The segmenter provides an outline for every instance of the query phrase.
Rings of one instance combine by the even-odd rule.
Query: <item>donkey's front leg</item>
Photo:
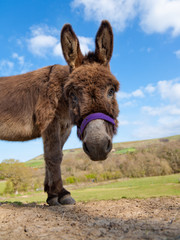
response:
[[[70,192],[63,188],[63,184],[62,182],[60,165],[62,160],[62,156],[61,143],[59,127],[58,121],[55,119],[48,127],[44,132],[42,135],[44,144],[44,155],[46,167],[46,174],[45,178],[44,187],[45,193],[46,191],[48,195],[47,202],[49,205],[70,204],[75,204],[75,200],[71,197]]]

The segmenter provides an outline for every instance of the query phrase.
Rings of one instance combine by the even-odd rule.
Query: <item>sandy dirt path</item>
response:
[[[153,198],[151,199],[132,199],[134,200],[123,199],[116,201],[105,201],[82,203],[78,203],[74,206],[50,207],[46,205],[26,204],[19,206],[15,204],[1,204],[0,209],[0,240],[24,240],[28,239],[33,240],[91,240],[100,239],[104,240],[139,239],[150,239],[157,240],[166,239],[180,240],[180,198]]]

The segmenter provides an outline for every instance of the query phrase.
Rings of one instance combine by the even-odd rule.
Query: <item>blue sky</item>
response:
[[[63,58],[59,42],[60,30],[65,23],[70,23],[80,40],[81,48],[83,53],[94,49],[94,38],[102,19],[108,19],[112,25],[114,33],[114,47],[113,56],[111,62],[111,70],[120,82],[121,89],[117,96],[120,110],[118,134],[114,138],[114,142],[128,141],[146,139],[180,134],[180,13],[180,0],[128,0],[124,1],[120,0],[76,0],[66,1],[48,0],[44,1],[40,0],[23,1],[1,0],[0,5],[0,76],[16,75],[37,69],[48,65],[59,64],[66,64]],[[0,141],[0,160],[12,158],[18,159],[24,161],[43,153],[42,139],[38,139],[22,143]],[[81,143],[76,136],[76,128],[73,128],[72,133],[64,147],[71,148],[81,147]]]

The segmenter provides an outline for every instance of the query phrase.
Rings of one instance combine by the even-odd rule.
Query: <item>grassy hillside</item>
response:
[[[180,145],[180,135],[175,135],[177,136],[165,137],[167,138],[154,139],[138,141],[125,142],[119,143],[114,143],[113,145],[113,149],[109,157],[106,161],[110,160],[112,157],[113,156],[119,154],[127,154],[133,152],[134,152],[140,148],[142,149],[143,148],[145,149],[151,146],[155,147],[156,144],[158,146],[163,144],[164,142],[164,145],[168,145],[170,143],[179,142],[179,147]],[[71,158],[73,154],[73,158],[75,161],[78,160],[80,155],[82,155],[82,158],[87,158],[84,152],[81,148],[77,148],[77,149],[64,150],[63,153],[64,157],[62,158],[65,160]],[[43,168],[44,166],[44,159],[43,155],[40,155],[30,160],[25,162],[25,165],[30,167],[39,168]]]
[[[44,160],[43,155],[41,155],[37,157],[26,162],[25,163],[26,166],[36,168],[43,168],[44,166]]]
[[[165,138],[140,141],[127,142],[121,143],[114,143],[112,151],[107,160],[98,162],[94,162],[89,159],[82,149],[75,149],[67,150],[63,151],[64,156],[61,168],[62,170],[62,177],[65,184],[71,184],[81,182],[90,182],[92,181],[97,182],[128,177],[137,177],[154,176],[171,174],[180,172],[180,135]],[[39,177],[43,184],[44,172],[44,165],[43,154],[25,163],[27,166],[35,168],[37,170],[36,173]]]
[[[160,176],[180,173],[180,135],[171,137],[159,139],[153,139],[149,140],[120,143],[115,143],[113,147],[112,151],[107,160],[103,161],[91,161],[82,149],[72,149],[63,151],[64,156],[61,168],[63,183],[66,184],[74,184],[95,182],[101,182],[111,180],[127,178],[137,178],[155,176]],[[42,189],[43,188],[44,176],[45,172],[43,154],[29,161],[25,162],[25,164],[12,161],[0,164],[0,175],[2,180],[8,180],[5,192],[15,192],[18,188],[18,191]]]

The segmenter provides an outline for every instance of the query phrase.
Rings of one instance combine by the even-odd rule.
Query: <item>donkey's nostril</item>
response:
[[[83,148],[86,153],[89,154],[89,150],[87,146],[86,142],[83,143]]]
[[[110,141],[109,138],[106,146],[106,151],[105,149],[106,153],[109,153],[111,151],[112,147],[111,139]]]

